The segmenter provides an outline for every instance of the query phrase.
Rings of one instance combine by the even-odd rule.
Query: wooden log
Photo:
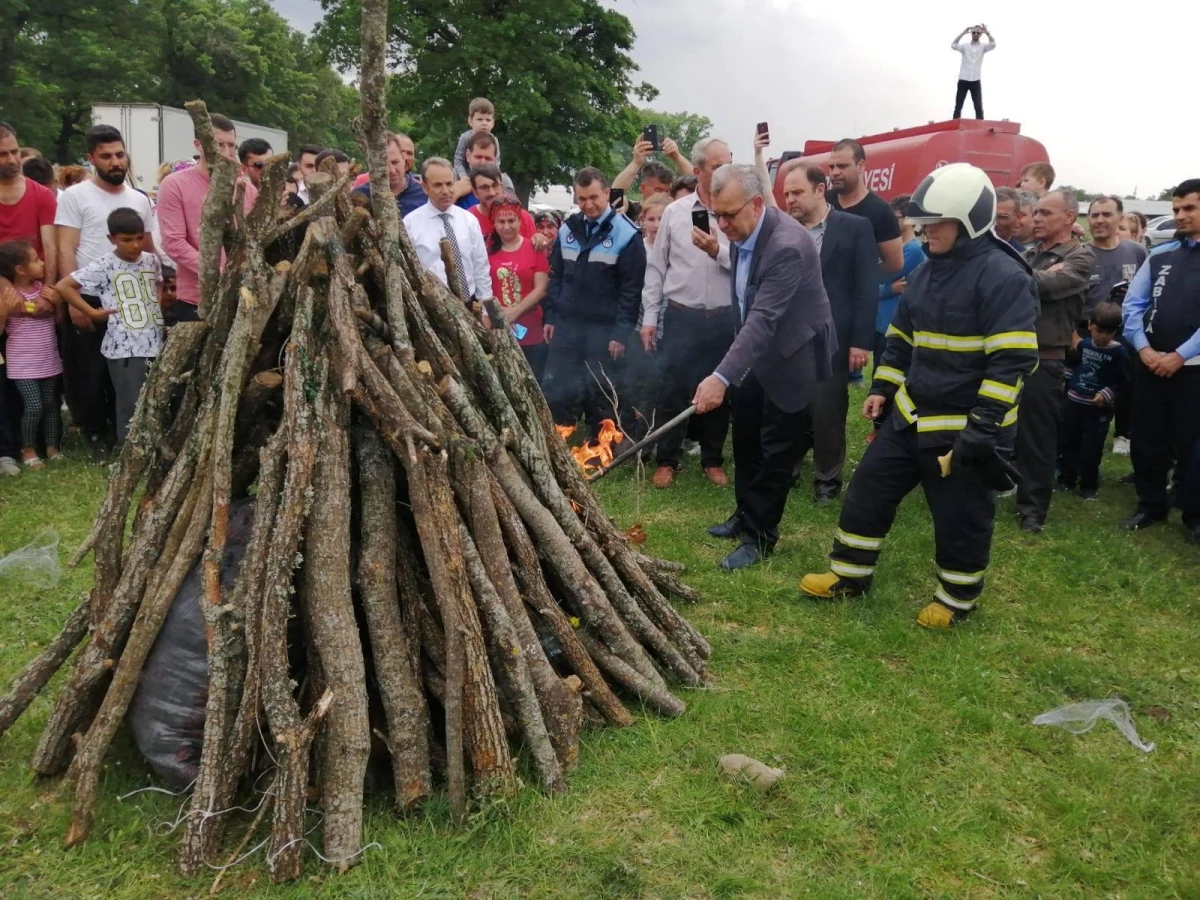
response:
[[[328,388],[318,403],[317,427],[320,440],[314,476],[316,486],[305,538],[304,585],[300,595],[326,685],[336,699],[326,716],[321,758],[321,806],[323,811],[324,858],[340,872],[356,862],[362,845],[364,784],[370,749],[370,730],[367,707],[365,662],[351,598],[350,551],[350,466],[347,430],[349,413],[344,399]]]
[[[357,579],[367,624],[375,672],[387,726],[387,745],[392,758],[393,779],[398,809],[405,813],[432,795],[429,743],[429,714],[401,615],[396,568],[397,548],[396,486],[393,460],[377,432],[361,423],[353,432],[357,459],[361,517]]]
[[[192,119],[197,141],[199,142],[210,177],[210,185],[203,207],[200,224],[199,270],[199,314],[201,319],[209,319],[219,291],[219,275],[226,227],[232,215],[235,182],[238,174],[238,163],[225,157],[218,152],[207,107],[203,101],[185,102],[185,107]]]
[[[0,700],[0,737],[4,734],[45,686],[88,632],[91,619],[90,597],[85,597],[67,620],[60,632],[47,647],[25,666],[12,681],[8,691]]]

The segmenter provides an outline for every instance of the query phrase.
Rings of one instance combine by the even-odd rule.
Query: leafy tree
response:
[[[1173,186],[1162,189],[1155,199],[1161,201],[1168,201],[1172,200],[1172,195],[1175,187]]]
[[[495,104],[503,167],[524,200],[537,186],[564,182],[582,165],[605,165],[615,142],[631,140],[638,122],[631,95],[649,102],[657,93],[651,86],[631,80],[637,68],[630,55],[635,34],[629,19],[594,0],[522,0],[518,3],[489,0],[391,0],[389,58],[395,74],[389,85],[389,105],[393,113],[413,119],[412,131],[426,155],[450,155],[465,125],[470,99],[484,95]],[[326,14],[316,38],[336,64],[349,71],[358,61],[360,4],[355,0],[321,0]]]
[[[1057,185],[1055,189],[1070,193],[1074,195],[1081,202],[1090,200],[1097,195],[1096,192],[1090,191],[1067,184]]]
[[[0,115],[13,124],[22,140],[65,162],[80,156],[93,102],[146,102],[177,106],[199,97],[213,109],[234,117],[287,130],[294,147],[307,141],[353,148],[350,123],[357,110],[357,91],[344,83],[312,42],[291,28],[266,0],[109,0],[88,4],[38,0],[8,0],[0,11]]]
[[[662,112],[648,107],[637,108],[632,129],[613,144],[607,167],[602,166],[610,177],[624,168],[629,162],[633,145],[639,138],[645,127],[649,125],[658,125],[661,138],[673,138],[685,156],[689,156],[695,143],[710,134],[713,126],[711,120],[704,116],[687,112],[675,113]],[[630,197],[639,196],[635,190]]]

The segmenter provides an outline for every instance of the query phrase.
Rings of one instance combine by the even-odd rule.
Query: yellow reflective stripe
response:
[[[980,397],[984,397],[1010,404],[1016,403],[1018,396],[1018,387],[1013,387],[997,381],[986,379],[982,382],[978,393]]]
[[[874,373],[875,378],[898,385],[903,385],[905,382],[905,373],[900,370],[893,367],[885,366],[877,367]]]
[[[872,576],[875,570],[874,566],[855,565],[841,562],[836,560],[831,560],[830,569],[836,574],[843,577],[852,578],[864,578]]]
[[[909,396],[905,387],[902,385],[897,393],[895,397],[897,408],[901,415],[907,422],[911,424],[917,420],[914,403]]]
[[[898,329],[893,325],[889,325],[889,326],[885,333],[885,337],[897,337],[903,340],[910,345],[913,345],[913,341],[912,337]]]
[[[1009,411],[1001,421],[1001,427],[1007,427],[1016,424],[1018,417],[1018,408],[1015,407]]]
[[[980,583],[983,579],[985,573],[982,571],[971,573],[943,569],[939,567],[937,570],[938,577],[949,583],[959,585],[971,585]]]
[[[974,352],[984,350],[985,342],[983,336],[973,336],[951,335],[931,332],[915,331],[914,336],[915,346],[930,349],[960,352]]]
[[[874,538],[848,533],[839,528],[835,534],[835,540],[847,546],[859,549],[876,551],[881,549],[884,538]]]
[[[938,601],[951,608],[962,611],[969,611],[975,608],[975,603],[954,598],[949,595],[939,583],[935,591],[935,597]]]
[[[920,416],[917,422],[918,432],[952,431],[965,429],[967,424],[967,415],[949,415],[947,416]]]
[[[984,346],[985,352],[990,353],[1007,349],[1024,349],[1036,351],[1038,348],[1036,332],[1023,331],[1021,332],[1008,332],[991,335],[984,340]]]

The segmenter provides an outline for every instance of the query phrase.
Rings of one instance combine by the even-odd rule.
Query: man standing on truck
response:
[[[826,201],[835,209],[865,218],[871,223],[884,275],[900,272],[903,268],[903,249],[899,225],[888,203],[866,186],[865,175],[866,152],[859,142],[851,139],[842,139],[835,144],[829,157],[831,190],[826,193]]]
[[[997,43],[984,24],[966,27],[951,44],[951,49],[962,54],[953,119],[960,119],[966,95],[970,93],[975,112],[976,119],[984,119],[982,101],[981,78],[981,69],[984,55],[995,49]],[[966,44],[960,43],[969,31],[972,40]],[[989,39],[986,44],[980,40],[984,34]]]

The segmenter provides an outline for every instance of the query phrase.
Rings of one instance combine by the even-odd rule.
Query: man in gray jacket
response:
[[[720,407],[728,387],[735,387],[732,418],[736,508],[729,520],[708,530],[713,536],[740,540],[739,546],[720,563],[727,572],[756,564],[773,551],[794,468],[802,453],[805,412],[818,384],[832,376],[831,358],[838,348],[834,324],[823,282],[819,251],[806,229],[779,210],[765,207],[765,188],[752,165],[730,165],[717,169],[712,181],[712,208],[719,226],[731,242],[731,283],[736,339],[715,372],[700,383],[693,399],[699,415]]]

